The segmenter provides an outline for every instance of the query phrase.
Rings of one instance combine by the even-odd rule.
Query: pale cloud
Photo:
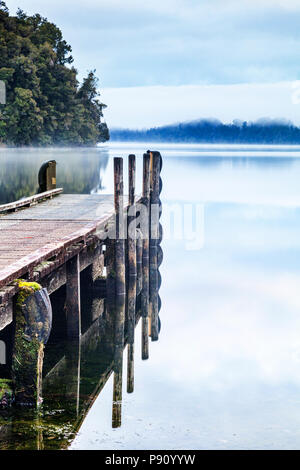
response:
[[[249,4],[250,3],[253,4],[253,3],[258,6],[262,6],[265,5],[271,8],[275,6],[277,6],[283,9],[291,10],[294,11],[294,10],[299,11],[300,9],[300,5],[298,0],[247,0]]]
[[[282,83],[264,84],[216,85],[196,85],[172,87],[151,87],[107,88],[102,91],[102,100],[110,105],[104,114],[110,127],[140,128],[158,126],[172,123],[212,117],[217,118],[224,122],[230,122],[235,119],[248,120],[256,120],[262,117],[283,118],[291,120],[300,126],[300,105],[298,99],[300,87],[300,82],[280,82]]]
[[[244,269],[231,259],[230,269],[222,268],[220,259],[216,270],[214,259],[209,259],[205,263],[205,257],[199,255],[199,263],[202,269],[192,273],[188,261],[182,264],[180,271],[176,275],[176,280],[167,272],[163,272],[164,287],[161,293],[164,303],[162,317],[170,311],[176,320],[167,322],[167,333],[162,329],[161,338],[165,345],[163,354],[151,354],[151,366],[179,386],[187,381],[191,387],[207,387],[213,390],[222,390],[231,389],[242,383],[264,383],[269,385],[288,383],[299,386],[300,348],[299,334],[300,330],[299,312],[300,304],[298,292],[300,279],[298,274],[290,274],[267,272],[249,265]],[[176,290],[189,276],[189,287],[181,301],[175,294]],[[190,338],[184,348],[177,348],[181,338]]]
[[[86,0],[39,2],[35,0],[9,0],[8,5],[13,12],[19,5],[30,13],[39,12],[58,24],[62,29],[67,41],[73,45],[75,64],[82,77],[88,69],[97,68],[103,86],[108,87],[156,85],[214,84],[281,81],[299,78],[300,49],[299,45],[300,35],[299,25],[300,17],[299,2],[288,0],[241,0],[203,0],[171,0],[144,2],[133,0]]]

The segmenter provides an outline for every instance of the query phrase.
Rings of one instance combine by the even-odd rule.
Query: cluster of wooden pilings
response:
[[[19,214],[16,240],[20,239],[20,229],[26,225],[31,239],[35,237],[36,243],[47,228],[58,225],[57,242],[46,245],[22,258],[13,269],[11,274],[4,272],[8,282],[0,288],[0,328],[11,340],[10,359],[5,367],[5,377],[12,378],[11,385],[5,385],[5,397],[0,389],[0,405],[9,401],[18,404],[38,405],[42,399],[42,376],[44,348],[52,331],[52,319],[51,296],[65,286],[65,297],[64,310],[57,315],[65,316],[67,336],[70,344],[80,347],[82,328],[82,301],[91,300],[95,308],[91,308],[92,323],[101,317],[106,310],[105,320],[108,325],[107,343],[113,356],[112,367],[114,373],[113,420],[115,426],[120,425],[121,412],[123,356],[124,347],[128,345],[127,390],[130,394],[134,389],[134,360],[135,326],[142,317],[142,359],[149,358],[149,337],[154,341],[158,340],[160,325],[159,313],[161,304],[158,292],[161,282],[159,267],[162,261],[162,228],[160,222],[161,208],[160,193],[163,185],[160,176],[162,161],[160,153],[147,151],[143,157],[143,195],[136,195],[136,157],[130,154],[128,169],[128,200],[124,201],[123,168],[123,158],[114,158],[114,205],[105,206],[105,196],[90,196],[62,195],[62,189],[55,189],[56,178],[55,161],[45,162],[39,173],[40,194],[2,207],[2,212]],[[76,232],[72,226],[67,236],[60,240],[61,224],[68,223],[75,220]],[[52,206],[47,196],[57,197],[58,206]],[[59,207],[59,213],[53,218],[53,207]],[[64,206],[65,201],[72,208],[69,212]],[[33,216],[36,204],[39,216]],[[92,206],[94,211],[86,218]]]
[[[142,199],[136,204],[135,186],[136,174],[136,155],[129,155],[128,176],[128,206],[125,215],[123,200],[123,158],[114,158],[115,226],[115,239],[109,239],[107,243],[107,307],[111,312],[111,316],[115,318],[114,365],[113,427],[120,427],[121,419],[123,361],[124,342],[128,343],[127,382],[127,392],[132,393],[134,389],[134,354],[135,328],[137,320],[142,316],[142,359],[149,359],[149,335],[153,341],[158,341],[159,331],[159,312],[161,304],[158,292],[160,285],[159,267],[162,261],[162,253],[160,245],[162,238],[162,228],[159,220],[161,213],[161,202],[159,197],[162,187],[160,174],[162,166],[162,159],[160,153],[148,151],[143,157],[143,190]],[[126,330],[127,338],[123,338]]]

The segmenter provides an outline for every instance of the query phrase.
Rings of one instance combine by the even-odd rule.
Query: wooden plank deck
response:
[[[102,229],[114,213],[114,203],[113,196],[107,195],[78,195],[60,194],[60,195],[31,207],[25,208],[16,212],[0,215],[0,288],[8,284],[28,271],[38,264],[55,256],[72,244],[84,241],[98,229]]]

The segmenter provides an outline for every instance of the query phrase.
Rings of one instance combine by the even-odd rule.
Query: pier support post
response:
[[[137,257],[137,295],[140,295],[142,291],[143,281],[143,270],[142,265],[143,245],[143,237],[142,233],[140,229],[137,229],[136,255]]]
[[[134,342],[136,303],[137,287],[137,263],[136,240],[136,217],[135,194],[136,164],[136,159],[135,155],[129,155],[128,178],[129,195],[128,200],[127,234],[127,252],[128,256],[127,271],[128,275],[127,276],[128,287],[127,292],[127,310],[128,340],[127,385],[127,392],[131,394],[134,390]]]
[[[148,332],[149,328],[149,218],[150,196],[150,154],[144,154],[143,159],[143,203],[144,207],[142,224],[143,236],[142,268],[143,276],[141,300],[142,322],[142,359],[145,360],[149,358],[149,336]]]
[[[151,329],[151,337],[152,341],[157,341],[159,332],[158,331],[158,277],[157,250],[159,235],[159,191],[160,177],[161,157],[159,152],[150,152],[151,181],[150,182],[151,189],[150,198],[151,209],[150,228],[150,240],[149,247],[150,269],[150,307]]]
[[[114,158],[114,191],[115,213],[116,232],[115,249],[115,343],[114,366],[114,379],[113,402],[113,427],[119,427],[121,423],[122,385],[123,363],[124,334],[125,312],[126,287],[125,274],[125,254],[124,231],[124,215],[123,192],[123,158]]]
[[[160,222],[159,221],[158,230],[158,234],[159,236],[157,244],[157,266],[158,272],[157,270],[158,276],[158,292],[161,286],[161,280],[162,282],[161,275],[159,269],[160,266],[162,262],[162,256],[163,254],[161,246],[160,247],[163,237],[163,228]],[[159,316],[159,313],[161,309],[162,303],[160,297],[158,293],[158,313],[159,333],[161,324]],[[161,194],[163,186],[162,180],[160,175],[159,182],[159,195]],[[162,212],[162,204],[160,198],[159,200],[159,219],[161,218]],[[159,153],[160,157],[160,173],[162,169],[162,164],[163,164],[161,155]]]
[[[116,227],[115,254],[115,271],[116,275],[115,282],[115,301],[116,311],[115,326],[116,358],[118,362],[120,356],[119,351],[123,352],[124,342],[125,305],[126,293],[125,268],[125,253],[124,230],[124,216],[123,193],[123,160],[120,158],[114,158],[114,165],[115,187],[115,205]]]
[[[66,262],[66,307],[67,329],[67,333],[68,339],[73,340],[79,340],[81,335],[81,316],[80,293],[80,267],[79,256],[78,254]]]

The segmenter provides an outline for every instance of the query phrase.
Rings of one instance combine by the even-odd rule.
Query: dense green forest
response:
[[[241,144],[245,143],[262,144],[300,144],[300,128],[287,121],[261,119],[256,122],[248,122],[234,121],[230,124],[225,124],[217,120],[201,120],[165,126],[143,130],[115,129],[111,129],[111,140],[120,141],[168,142],[205,143],[237,143]]]
[[[5,3],[0,0],[0,79],[6,83],[6,105],[0,105],[0,143],[19,146],[26,145],[92,145],[109,139],[109,132],[105,123],[101,123],[104,105],[99,101],[98,82],[94,71],[90,71],[80,86],[77,77],[77,70],[71,65],[73,61],[71,46],[63,39],[62,33],[58,27],[38,14],[27,16],[23,11],[19,9],[16,16],[11,16]]]

